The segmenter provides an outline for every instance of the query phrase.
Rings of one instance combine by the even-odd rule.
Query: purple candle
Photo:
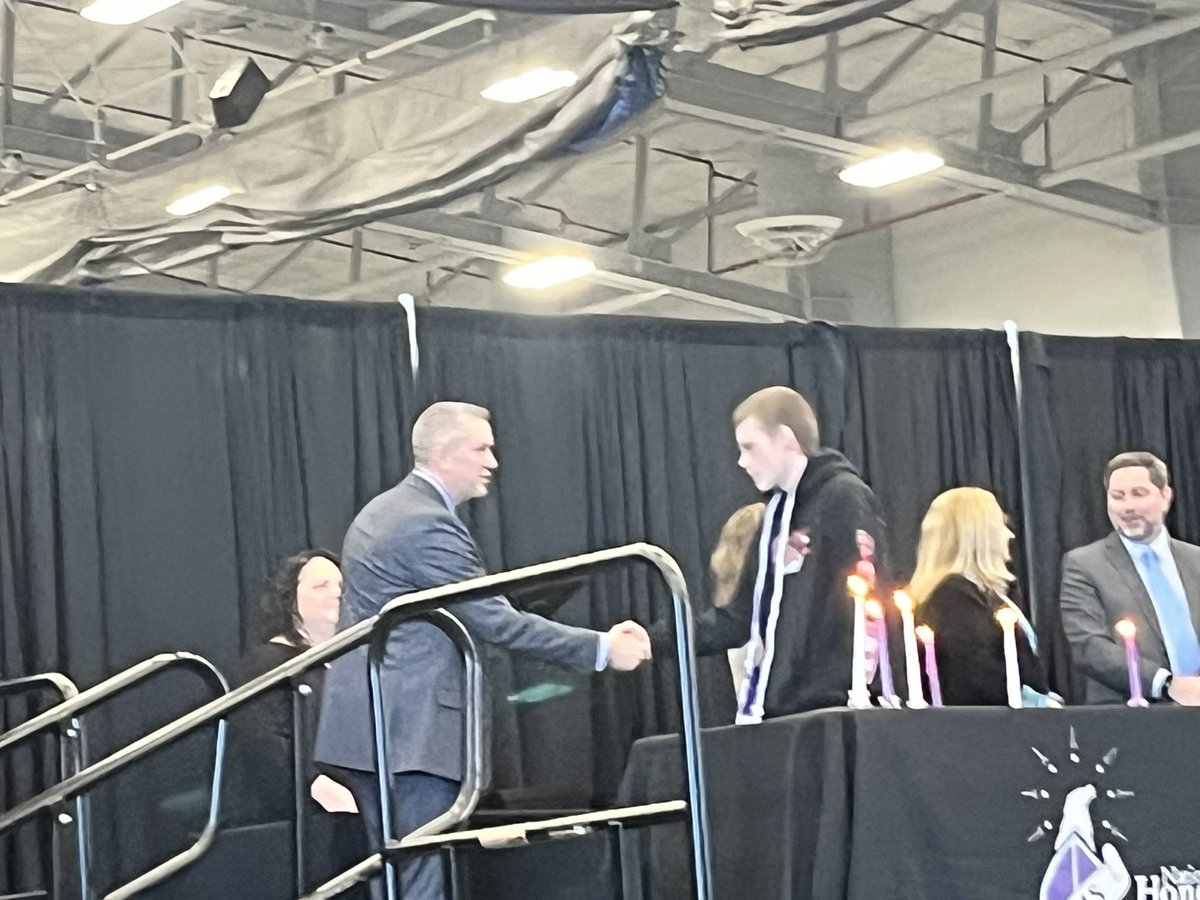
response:
[[[1136,635],[1137,629],[1135,624],[1130,618],[1124,618],[1116,623],[1116,631],[1123,641],[1125,646],[1126,658],[1130,688],[1130,698],[1127,704],[1132,707],[1145,707],[1149,704],[1144,697],[1141,685],[1139,659],[1136,643]]]
[[[880,671],[882,700],[888,704],[899,708],[899,699],[895,693],[892,669],[891,671],[885,614],[882,604],[877,600],[868,600],[866,606],[866,613],[872,625],[877,644],[877,658]]]
[[[925,667],[930,689],[930,695],[931,705],[940,708],[943,704],[936,658],[934,636],[932,629],[925,625],[921,625],[916,628],[916,634],[925,649]]]

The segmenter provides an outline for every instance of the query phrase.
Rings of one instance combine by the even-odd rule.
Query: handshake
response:
[[[649,636],[642,626],[631,620],[627,620],[614,626],[608,631],[609,645],[609,667],[617,671],[630,671],[637,668],[639,664],[651,658],[651,645]]]

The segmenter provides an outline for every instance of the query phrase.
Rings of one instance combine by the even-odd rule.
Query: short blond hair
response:
[[[734,410],[733,423],[735,428],[751,417],[755,418],[769,434],[775,432],[784,425],[791,430],[804,454],[813,455],[820,447],[819,427],[815,413],[806,399],[794,389],[784,386],[771,386],[755,392],[740,403]]]
[[[486,408],[464,402],[450,401],[440,401],[431,405],[420,414],[413,426],[411,441],[414,460],[417,465],[427,465],[435,448],[452,444],[461,437],[463,423],[472,418],[490,421],[490,413]]]
[[[970,578],[982,588],[1004,595],[1015,579],[1008,566],[1010,533],[1001,507],[992,492],[976,487],[959,487],[944,492],[935,498],[922,521],[916,566],[908,592],[915,603],[922,603],[949,574],[959,574]]]
[[[714,577],[713,604],[722,608],[730,603],[745,570],[755,538],[760,532],[765,506],[761,501],[740,507],[726,522],[722,528],[715,548],[710,559],[710,569]]]

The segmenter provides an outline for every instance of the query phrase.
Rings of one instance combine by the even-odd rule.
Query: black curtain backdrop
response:
[[[359,506],[408,471],[411,418],[434,398],[482,403],[493,411],[501,466],[493,495],[465,510],[493,571],[642,539],[663,546],[680,561],[697,605],[709,602],[707,559],[724,519],[756,494],[737,464],[729,413],[740,399],[765,384],[793,384],[815,403],[827,445],[843,449],[875,487],[888,518],[893,575],[902,580],[911,570],[920,518],[937,492],[964,483],[993,488],[1019,533],[1024,519],[1013,378],[1003,334],[685,322],[630,318],[545,318],[426,308],[417,313],[422,369],[413,383],[404,313],[393,305],[326,304],[263,298],[176,298],[8,286],[0,298],[0,677],[61,669],[85,686],[159,650],[194,649],[231,673],[265,577],[280,558],[310,545],[336,548]],[[1040,628],[1056,646],[1049,660],[1057,686],[1070,687],[1056,616],[1060,552],[1106,533],[1099,470],[1112,452],[1138,446],[1159,452],[1182,474],[1200,462],[1190,426],[1200,409],[1200,350],[1187,343],[1029,337],[1022,344],[1032,579]],[[612,796],[635,737],[676,728],[674,678],[666,662],[636,676],[572,676],[497,653],[493,662],[495,785],[505,803],[580,806]],[[122,834],[121,852],[106,855],[123,878],[182,845],[162,798],[200,787],[207,776],[208,736],[200,736],[97,796],[97,831]],[[666,606],[644,569],[601,577],[560,607],[559,619],[595,627],[665,614]],[[194,685],[177,675],[114,705],[112,714],[93,717],[93,756],[111,749],[200,700]],[[732,683],[724,659],[700,666],[704,720],[727,722],[733,709]],[[0,760],[0,794],[7,805],[32,790],[44,761],[29,754]],[[38,838],[27,833],[22,852],[1,845],[0,887],[36,884]],[[1200,539],[1200,495],[1185,476],[1170,523],[1178,537]]]
[[[1004,333],[991,331],[948,331],[845,328],[840,331],[846,341],[847,377],[843,433],[836,437],[826,429],[827,443],[840,448],[861,468],[882,503],[890,536],[892,573],[898,583],[911,576],[922,516],[936,495],[955,486],[979,486],[993,491],[1019,535],[1023,511],[1017,431],[1017,406],[1009,347]],[[1014,543],[1015,571],[1024,578],[1023,556],[1019,541]]]
[[[158,651],[187,649],[203,654],[231,675],[266,576],[279,559],[308,546],[340,547],[342,533],[360,505],[407,470],[412,397],[406,321],[389,308],[244,298],[221,300],[137,296],[6,286],[0,296],[0,665],[3,678],[47,670],[65,671],[84,688]],[[120,858],[98,847],[109,884],[180,848],[198,815],[171,813],[169,797],[200,788],[208,776],[211,734],[200,735],[137,767],[95,798],[97,835],[122,834]],[[113,703],[110,715],[89,716],[93,758],[180,714],[201,699],[189,677],[175,674]],[[0,794],[6,806],[34,788],[28,756],[0,762]],[[38,861],[26,851],[0,868],[16,886],[37,885]]]
[[[681,322],[639,318],[540,318],[433,308],[418,314],[421,403],[455,398],[479,403],[492,410],[501,464],[492,497],[470,505],[468,513],[493,570],[640,540],[662,545],[681,563],[697,606],[709,602],[707,559],[723,522],[739,506],[757,498],[753,486],[737,466],[730,412],[744,396],[769,384],[792,384],[814,403],[827,445],[843,449],[875,487],[891,524],[893,567],[900,578],[911,572],[919,521],[931,499],[944,489],[968,483],[992,487],[1019,526],[1021,511],[1015,396],[1008,348],[1003,333],[838,329],[820,324],[763,326]],[[538,753],[498,754],[498,777],[511,783],[591,785],[593,799],[608,797],[620,778],[629,742],[638,734],[675,729],[676,682],[665,660],[648,679],[600,679],[595,689],[554,700],[556,729],[531,733],[519,726],[530,710],[495,709],[494,734],[500,745],[536,741]],[[646,581],[609,581],[574,610],[578,623],[600,628],[630,616],[643,620],[665,614],[664,597],[651,609]],[[734,704],[729,668],[723,657],[700,661],[702,716],[707,725],[731,721]],[[496,683],[517,688],[536,678],[518,660],[515,673],[500,663]]]
[[[1057,604],[1063,552],[1101,538],[1110,531],[1102,481],[1105,462],[1125,450],[1150,450],[1168,463],[1176,496],[1167,522],[1173,537],[1195,543],[1200,542],[1200,484],[1194,475],[1200,468],[1200,342],[1174,340],[1088,339],[1027,334],[1022,336],[1023,417],[1028,453],[1031,530],[1038,560],[1033,572],[1040,601],[1037,612],[1037,630],[1058,642],[1051,659],[1053,681],[1067,698],[1074,698],[1074,687]]]

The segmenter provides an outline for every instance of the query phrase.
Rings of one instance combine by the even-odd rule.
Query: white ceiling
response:
[[[497,184],[436,209],[372,221],[350,231],[297,242],[255,245],[118,283],[146,289],[213,289],[318,298],[392,301],[403,290],[425,302],[491,307],[646,312],[745,319],[812,314],[855,319],[852,294],[875,290],[838,255],[886,235],[887,221],[993,195],[1043,205],[1116,228],[1143,230],[1161,226],[1162,210],[1149,161],[1117,161],[1077,182],[1038,187],[1048,174],[1155,142],[1142,110],[1149,85],[1136,69],[1159,34],[1200,30],[1200,1],[1151,12],[1140,2],[1035,0],[913,0],[892,14],[823,38],[783,46],[667,53],[667,97],[623,133],[592,153],[533,164]],[[443,97],[446,104],[485,106],[479,88],[528,64],[574,65],[591,18],[607,29],[614,17],[538,17],[394,0],[249,0],[243,4],[192,0],[136,26],[113,29],[81,18],[78,0],[6,0],[13,31],[12,87],[0,151],[0,234],[31,214],[67,229],[80,224],[59,195],[95,191],[110,205],[135,190],[127,172],[147,170],[163,183],[200,151],[219,168],[227,135],[212,131],[208,90],[226,66],[250,54],[271,78],[288,75],[270,102],[272,119],[317,123],[316,113],[370,88],[393,100],[401,117],[406,97]],[[833,213],[847,222],[828,257],[803,271],[758,264],[760,249],[733,230],[739,221],[778,212]],[[874,195],[840,185],[835,174],[848,158],[901,140],[934,145],[951,163],[941,175]],[[596,278],[535,301],[506,289],[496,277],[505,264],[555,242],[593,253],[602,271]],[[704,4],[688,0],[673,14],[680,45],[715,28]],[[198,132],[113,164],[111,152],[191,123]],[[261,166],[287,172],[304,150],[281,139],[260,143]],[[408,37],[408,46],[330,78],[317,74]],[[1045,126],[1035,120],[1046,104],[1070,89],[1070,98]],[[102,166],[44,187],[45,181],[90,159]],[[917,52],[868,95],[881,73],[917,45]],[[1005,74],[1012,76],[991,93],[971,85]],[[145,198],[146,216],[162,215],[155,198]],[[1110,54],[1115,34],[1129,45],[1121,55]],[[1158,79],[1187,78],[1186,73],[1158,72]]]

